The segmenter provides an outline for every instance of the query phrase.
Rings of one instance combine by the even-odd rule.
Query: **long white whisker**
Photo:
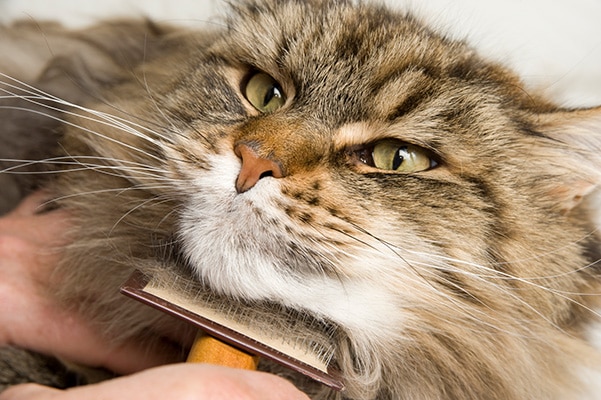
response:
[[[15,159],[10,159],[0,158],[0,162],[18,164],[1,170],[0,173],[4,173],[27,174],[32,172],[26,171],[16,171],[19,169],[40,164],[65,165],[86,165],[95,166],[108,169],[112,168],[116,169],[123,168],[134,171],[152,172],[156,172],[155,177],[162,177],[161,173],[166,173],[167,171],[154,166],[127,160],[118,159],[110,157],[90,156],[62,156],[37,160]],[[116,165],[102,165],[82,162],[82,160],[106,161]],[[40,171],[50,173],[63,172],[67,172],[71,170],[66,170],[62,171]]]
[[[595,315],[600,315],[599,313],[574,299],[569,297],[569,295],[580,295],[577,293],[570,293],[558,291],[534,282],[535,279],[524,279],[493,268],[436,254],[423,254],[425,253],[400,248],[395,245],[375,236],[359,226],[352,224],[357,231],[366,235],[383,244],[396,256],[408,263],[421,278],[433,288],[435,293],[444,296],[465,312],[466,308],[461,305],[450,296],[436,289],[422,274],[417,272],[416,268],[426,272],[430,272],[434,269],[447,270],[464,275],[477,280],[487,285],[496,287],[504,292],[512,298],[525,306],[557,329],[561,329],[558,325],[527,302],[501,285],[495,284],[493,280],[511,280],[523,283],[548,292],[579,306]],[[445,267],[437,266],[430,262],[413,261],[410,263],[398,252],[403,252],[429,258],[430,260],[437,259],[444,262]],[[480,270],[484,270],[490,274],[484,275],[453,267],[449,268],[453,264],[465,265]],[[375,246],[368,246],[375,249]],[[465,291],[465,288],[460,288]]]
[[[120,222],[121,223],[127,216],[150,203],[158,201],[158,205],[159,204],[170,201],[170,198],[163,198],[159,196],[153,197],[140,202],[140,203],[121,216],[114,224],[112,228],[111,228],[109,232],[109,237]],[[168,217],[166,215],[159,223],[158,225]]]
[[[503,328],[505,322],[499,321],[499,324],[494,324],[487,320],[491,318],[496,319],[489,313],[487,314],[473,307],[468,307],[456,298],[449,294],[436,288],[436,286],[419,271],[431,274],[433,267],[432,265],[415,261],[410,262],[398,252],[403,250],[377,237],[366,230],[355,224],[351,224],[358,232],[383,244],[397,257],[404,261],[415,273],[419,280],[413,280],[414,283],[430,290],[421,293],[430,293],[436,296],[432,301],[440,303],[440,295],[458,310],[461,311],[461,315],[466,316],[482,325],[488,326],[496,330],[515,335],[517,332],[509,331]],[[343,231],[339,232],[363,245],[376,251],[383,251],[375,246],[368,243],[367,241]],[[556,326],[553,322],[548,320],[545,316],[514,294],[510,293],[508,295],[532,310],[550,323]],[[491,284],[506,292],[506,288],[488,281],[477,275],[473,276],[484,283]],[[494,311],[491,307],[479,300],[475,295],[473,299],[477,301],[484,307],[489,310]],[[447,318],[446,321],[453,324],[462,323],[454,321]],[[469,295],[469,291],[456,285],[459,288],[464,291]],[[404,279],[409,279],[406,275]],[[475,331],[477,329],[469,328]],[[467,327],[463,326],[464,330]]]
[[[115,193],[118,195],[124,193],[128,191],[139,190],[163,190],[170,189],[170,186],[160,185],[140,185],[136,186],[118,188],[102,189],[91,191],[75,193],[54,198],[52,201],[60,201],[77,197],[90,195],[94,195],[106,193]]]
[[[177,131],[170,118],[169,119],[163,110],[158,104],[150,89],[145,71],[144,70],[143,77],[143,86],[147,94],[148,94],[148,98],[151,100],[155,110],[159,113],[164,121],[170,125],[171,125],[171,130],[173,131]]]
[[[161,162],[164,160],[157,156],[140,149],[136,147],[123,142],[116,139],[76,124],[56,116],[49,115],[37,110],[34,110],[22,107],[10,106],[0,106],[0,108],[7,109],[12,109],[21,111],[30,112],[36,114],[45,116],[49,118],[60,122],[66,125],[71,126],[99,137],[106,140],[117,144],[135,152],[141,153],[146,156]]]
[[[489,279],[512,280],[526,284],[545,291],[564,299],[579,306],[597,316],[601,316],[598,312],[570,297],[570,295],[581,295],[581,293],[577,293],[552,289],[541,284],[534,283],[532,279],[525,279],[511,275],[507,273],[490,268],[485,266],[433,254],[429,254],[430,257],[438,258],[453,263],[465,264],[487,271],[494,271],[495,275],[486,275],[478,274],[457,268],[452,268],[446,267],[447,270],[474,278],[490,286],[496,287],[504,291],[513,298],[517,300],[559,329],[556,324],[551,321],[526,302],[514,294],[506,290],[500,285],[495,284]],[[425,269],[437,268],[431,264],[421,263],[417,262],[416,265],[419,265]]]
[[[168,136],[125,118],[120,117],[78,105],[52,95],[16,80],[0,72],[0,76],[6,77],[26,86],[33,90],[25,90],[18,86],[4,82],[0,82],[4,85],[17,90],[21,90],[33,96],[27,96],[12,92],[6,89],[0,89],[2,91],[8,94],[13,98],[18,98],[39,106],[68,115],[75,116],[112,127],[120,129],[123,131],[149,141],[155,145],[157,141],[141,132],[147,132],[173,144],[173,139]],[[99,119],[48,105],[41,101],[49,101],[74,109],[88,113],[99,118]],[[2,96],[2,98],[9,98],[9,96]]]

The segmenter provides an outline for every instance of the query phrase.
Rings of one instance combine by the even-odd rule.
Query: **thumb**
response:
[[[36,384],[29,383],[31,384],[24,384],[11,387],[0,393],[0,400],[30,400],[39,399],[50,400],[57,399],[62,392],[60,390]]]

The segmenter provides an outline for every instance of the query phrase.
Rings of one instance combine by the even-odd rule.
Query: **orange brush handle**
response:
[[[206,363],[225,366],[235,368],[253,370],[257,369],[258,361],[258,357],[249,354],[205,334],[199,333],[196,338],[188,355],[187,362],[202,363]]]

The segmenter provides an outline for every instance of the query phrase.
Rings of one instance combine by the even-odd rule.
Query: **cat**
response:
[[[333,349],[333,361],[342,373],[346,389],[339,393],[262,360],[261,368],[288,377],[315,399],[566,399],[586,396],[584,373],[600,370],[599,352],[588,342],[587,328],[596,321],[600,278],[598,239],[591,203],[601,179],[601,109],[564,109],[524,87],[517,76],[498,63],[481,58],[468,44],[443,35],[409,14],[377,4],[338,0],[235,0],[225,21],[200,31],[144,21],[115,21],[82,31],[25,24],[3,28],[8,32],[24,29],[33,49],[51,46],[53,55],[18,69],[0,63],[2,91],[9,95],[0,109],[11,110],[0,132],[3,141],[13,137],[31,113],[15,111],[11,102],[25,102],[51,117],[34,120],[41,140],[51,132],[60,145],[44,142],[41,166],[56,174],[32,175],[73,218],[75,241],[66,247],[56,273],[62,280],[60,293],[51,293],[89,318],[116,341],[137,337],[150,343],[164,335],[175,337],[186,327],[117,293],[133,269],[165,275],[166,281],[182,281],[221,296],[234,307],[250,306],[257,317],[278,322],[283,335],[321,336]],[[287,327],[290,311],[310,322],[308,327]],[[12,349],[3,369],[18,364],[18,349]],[[23,163],[8,158],[4,160],[7,175]],[[4,35],[0,47],[17,41]],[[312,332],[317,325],[327,332]]]

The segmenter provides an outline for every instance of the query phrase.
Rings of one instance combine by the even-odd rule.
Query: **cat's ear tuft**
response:
[[[540,182],[546,187],[546,191],[558,202],[562,211],[567,213],[579,204],[588,195],[601,186],[601,107],[595,108],[540,114],[538,121],[538,130],[545,138],[544,154],[538,154],[543,156],[543,162],[548,163],[549,182]]]

